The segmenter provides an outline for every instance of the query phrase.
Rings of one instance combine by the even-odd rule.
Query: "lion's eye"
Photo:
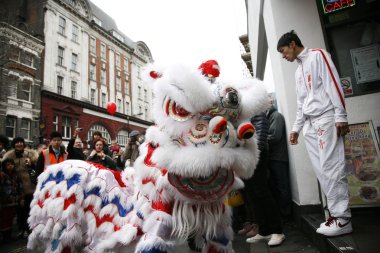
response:
[[[193,117],[193,115],[185,109],[180,105],[179,105],[174,101],[167,97],[164,102],[164,109],[165,113],[173,119],[177,121],[186,121],[189,119]]]

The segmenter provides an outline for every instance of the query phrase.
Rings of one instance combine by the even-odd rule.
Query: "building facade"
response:
[[[329,51],[338,70],[346,97],[346,106],[349,124],[371,122],[375,131],[373,132],[374,146],[379,144],[380,113],[380,71],[379,67],[380,57],[379,51],[380,31],[380,1],[367,0],[363,1],[343,0],[329,1],[265,0],[246,0],[249,44],[251,52],[254,77],[260,78],[264,76],[267,54],[270,55],[278,107],[286,120],[287,133],[289,133],[296,116],[296,97],[294,73],[297,67],[297,63],[290,63],[283,59],[277,51],[277,40],[285,33],[295,29],[305,46],[312,48],[324,48]],[[300,137],[300,144],[289,148],[291,172],[291,183],[294,203],[300,208],[313,205],[317,206],[321,203],[317,180],[313,172],[302,137]],[[355,194],[355,187],[351,187],[350,191]],[[370,182],[360,182],[360,178],[357,182],[367,184]]]
[[[125,145],[129,132],[135,128],[143,132],[152,122],[151,112],[152,94],[151,89],[141,80],[141,73],[144,65],[153,61],[150,51],[146,44],[140,41],[134,42],[119,30],[114,20],[90,1],[82,0],[32,0],[30,1],[17,1],[7,6],[19,13],[35,33],[42,37],[45,44],[43,62],[42,107],[40,119],[42,123],[41,136],[46,139],[53,129],[62,132],[65,141],[69,140],[75,127],[82,127],[85,131],[81,134],[82,138],[89,139],[94,131],[101,131],[109,142],[114,139],[118,140],[119,144]],[[117,111],[113,116],[107,113],[106,108],[109,101],[117,104]],[[118,131],[112,129],[117,125]],[[97,119],[91,121],[87,117]]]
[[[5,135],[12,139],[17,136],[23,137],[27,143],[39,142],[39,123],[41,100],[41,81],[42,77],[41,66],[41,59],[44,46],[42,41],[8,23],[0,22],[0,113],[0,124],[1,134]]]

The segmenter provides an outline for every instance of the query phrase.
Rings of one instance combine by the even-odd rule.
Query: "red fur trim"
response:
[[[94,216],[96,221],[96,227],[98,227],[104,223],[105,222],[110,222],[112,223],[114,217],[107,214],[105,215],[101,218],[99,218],[99,217],[94,211],[94,207],[91,205],[90,205],[83,211],[87,212],[87,211],[91,212]]]
[[[43,208],[44,204],[44,201],[40,200],[39,199],[37,204],[41,207],[39,208]]]
[[[152,158],[153,153],[159,145],[153,146],[153,143],[149,143],[147,144],[148,152],[144,160],[144,164],[149,167],[155,167],[155,162],[154,164],[151,160],[151,156]]]
[[[153,209],[158,211],[162,211],[166,213],[171,214],[172,212],[172,208],[171,204],[162,202],[161,200],[156,200],[158,201],[153,201],[152,203],[152,207]]]
[[[152,178],[145,178],[142,180],[142,184],[146,184],[151,183],[154,185],[156,184],[156,181]]]
[[[227,125],[227,121],[224,117],[223,120],[222,118],[218,124],[217,122],[217,124],[213,129],[212,131],[214,131],[212,132],[218,134],[226,130]]]
[[[76,201],[76,195],[74,194],[73,193],[70,197],[64,200],[64,209],[65,211],[68,207],[69,206],[72,204],[74,204]]]

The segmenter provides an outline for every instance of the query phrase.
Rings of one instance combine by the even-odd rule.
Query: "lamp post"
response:
[[[130,118],[130,117],[139,116],[144,114],[141,112],[136,114],[131,115],[127,115],[127,128],[128,136],[129,138],[130,130],[129,126]]]

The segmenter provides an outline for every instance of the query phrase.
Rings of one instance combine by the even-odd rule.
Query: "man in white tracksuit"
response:
[[[315,172],[320,183],[321,187],[327,198],[327,205],[331,216],[317,230],[318,233],[328,236],[334,236],[352,232],[351,217],[349,206],[348,186],[345,167],[344,146],[343,136],[349,132],[343,92],[340,84],[340,80],[336,69],[329,54],[324,49],[310,49],[303,46],[296,32],[292,31],[285,34],[279,39],[277,48],[284,58],[290,62],[297,61],[299,65],[295,74],[297,98],[297,115],[290,136],[290,142],[293,146],[298,143],[298,135],[302,128],[307,149]]]

